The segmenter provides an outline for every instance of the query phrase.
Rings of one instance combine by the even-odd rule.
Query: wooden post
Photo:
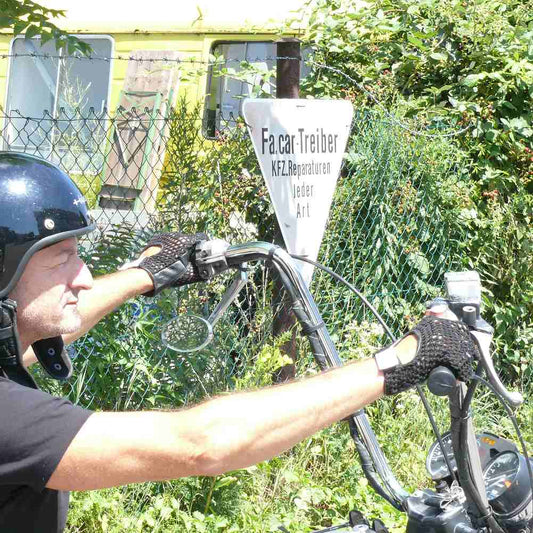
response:
[[[300,42],[296,39],[289,38],[277,41],[276,98],[290,98],[295,99],[299,98],[300,66]],[[290,310],[290,303],[283,289],[278,276],[274,274],[274,296],[273,300],[274,308],[278,310],[273,321],[273,335],[278,336],[294,327],[297,321]],[[283,382],[295,377],[295,363],[282,367],[274,378],[275,382]],[[295,362],[297,358],[296,331],[294,330],[291,339],[280,348]],[[275,243],[283,246],[284,242],[280,228],[276,223]]]
[[[277,49],[276,80],[276,98],[290,98],[295,99],[299,98],[300,66],[300,42],[296,39],[283,39],[277,43]]]

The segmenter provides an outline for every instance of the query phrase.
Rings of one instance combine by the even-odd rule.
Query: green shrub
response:
[[[302,86],[304,93],[320,97],[349,98],[357,108],[394,109],[394,115],[408,125],[411,118],[416,117],[413,129],[420,128],[420,122],[437,131],[447,125],[464,132],[453,139],[460,151],[461,174],[471,180],[466,189],[472,202],[469,217],[461,219],[467,231],[447,243],[447,255],[463,257],[463,265],[477,269],[487,286],[487,318],[496,325],[496,339],[502,372],[509,381],[530,382],[532,354],[531,348],[533,304],[531,289],[533,190],[532,110],[533,82],[533,30],[528,3],[511,0],[480,0],[476,2],[424,0],[372,0],[359,7],[343,0],[320,0],[308,4],[309,25],[303,42],[315,50],[312,60],[313,72]],[[393,225],[394,213],[384,212],[384,224]]]

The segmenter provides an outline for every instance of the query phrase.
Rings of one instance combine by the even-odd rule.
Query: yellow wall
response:
[[[74,34],[103,34],[112,36],[115,41],[115,55],[127,55],[133,50],[179,50],[187,57],[194,57],[206,61],[213,42],[220,40],[274,40],[281,23],[290,18],[302,18],[296,13],[304,5],[305,0],[197,0],[151,0],[145,4],[123,0],[93,0],[89,2],[78,0],[41,0],[41,4],[51,8],[64,10],[66,16],[53,20],[59,27]],[[110,109],[116,105],[127,66],[127,61],[114,61]],[[0,57],[0,106],[5,104],[7,59]],[[189,94],[202,99],[205,89],[205,77],[197,83],[184,85]],[[12,36],[0,31],[0,55],[7,54]],[[301,28],[305,25],[301,20],[296,26]]]
[[[274,40],[278,37],[273,33],[249,33],[244,31],[239,33],[198,33],[194,32],[162,33],[106,33],[114,38],[114,57],[128,57],[133,50],[176,50],[181,52],[183,59],[195,59],[203,64],[184,63],[181,67],[185,72],[187,68],[195,69],[202,68],[207,71],[207,63],[213,44],[219,41],[269,41]],[[116,108],[126,72],[128,61],[114,59],[112,69],[111,94],[109,104],[111,110]],[[206,72],[203,76],[194,77],[190,80],[185,79],[180,82],[179,95],[185,94],[192,100],[202,100],[205,95],[207,79]],[[4,107],[6,96],[9,58],[0,57],[0,105]],[[0,56],[8,54],[13,36],[5,34],[0,34]],[[31,87],[28,87],[28,97],[31,97]],[[98,35],[95,31],[92,35]]]
[[[66,17],[55,20],[56,24],[67,31],[78,33],[172,33],[183,32],[190,33],[194,31],[199,33],[242,32],[254,28],[254,31],[271,31],[305,4],[305,0],[153,0],[145,3],[135,2],[128,0],[93,0],[89,2],[80,0],[41,0],[41,4],[51,8],[64,10]]]

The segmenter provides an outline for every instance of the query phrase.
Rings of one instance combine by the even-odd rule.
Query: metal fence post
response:
[[[276,98],[299,98],[300,68],[300,41],[293,38],[286,38],[277,42],[276,81]],[[290,309],[290,303],[283,290],[280,280],[274,274],[274,307],[277,311],[273,321],[273,335],[278,336],[293,328],[293,332],[290,339],[281,346],[282,351],[296,363],[297,354],[296,332],[294,328],[296,323],[294,315]],[[281,382],[286,381],[295,377],[295,363],[283,366],[274,377],[274,381]],[[275,237],[276,244],[284,245],[282,234],[278,224],[276,222]]]

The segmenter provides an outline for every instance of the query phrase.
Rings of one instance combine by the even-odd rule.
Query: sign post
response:
[[[243,106],[243,113],[274,208],[287,250],[292,254],[305,255],[310,259],[316,260],[326,225],[352,122],[353,110],[351,102],[342,100],[314,100],[292,99],[269,100],[265,99],[245,99]],[[299,261],[299,268],[307,284],[312,281],[313,266]]]

